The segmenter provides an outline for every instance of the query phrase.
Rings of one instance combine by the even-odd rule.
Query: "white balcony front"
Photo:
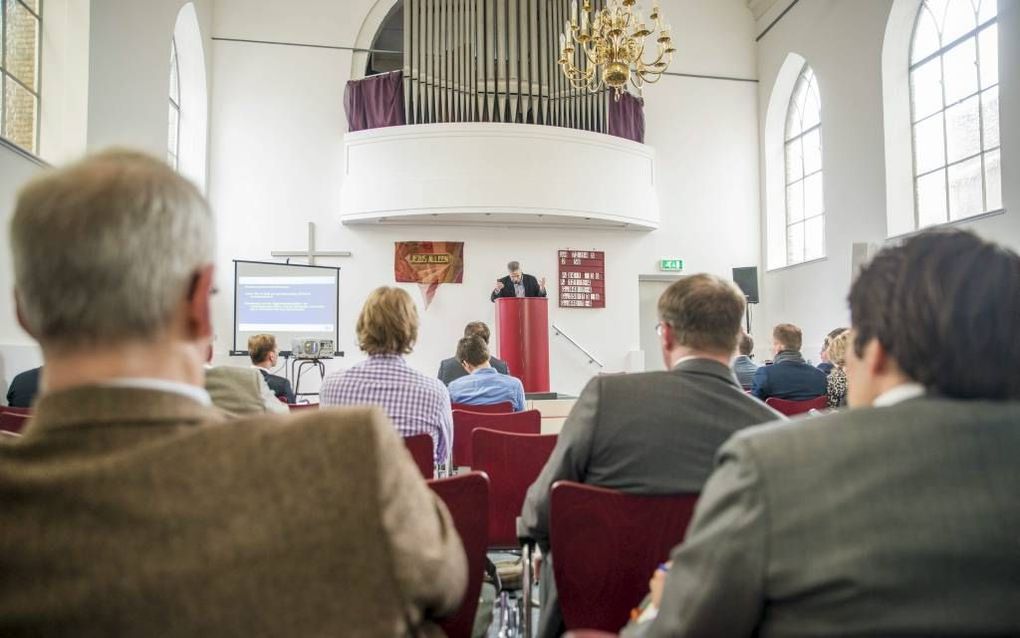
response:
[[[649,146],[602,134],[557,127],[523,124],[454,123],[402,126],[348,133],[345,137],[345,174],[341,196],[341,222],[347,224],[477,225],[608,228],[645,231],[659,227],[654,150]]]

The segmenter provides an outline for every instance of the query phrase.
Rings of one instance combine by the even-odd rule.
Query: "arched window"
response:
[[[787,111],[784,140],[786,202],[785,207],[786,218],[785,222],[786,266],[820,258],[825,256],[821,119],[820,98],[814,72],[806,63],[802,69],[794,87]]]
[[[0,0],[0,136],[33,153],[37,153],[39,133],[40,92],[39,79],[41,36],[41,0]]]
[[[180,141],[181,103],[180,94],[180,77],[176,43],[176,39],[172,37],[170,55],[169,88],[168,150],[167,154],[168,162],[175,170],[179,167]]]
[[[923,0],[917,14],[911,43],[909,72],[914,174],[915,227],[920,228],[969,217],[1002,208],[999,127],[997,2],[993,0]]]

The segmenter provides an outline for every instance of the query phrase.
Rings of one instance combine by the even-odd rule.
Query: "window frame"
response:
[[[180,142],[181,114],[181,90],[179,56],[176,41],[176,36],[172,36],[171,41],[171,70],[172,76],[176,81],[175,91],[178,99],[174,101],[173,90],[168,97],[170,109],[176,112],[176,128],[174,140],[175,141],[174,148],[170,149],[168,139],[168,155],[172,154],[173,160],[171,165],[174,170],[179,170],[180,160]]]
[[[22,0],[0,0],[0,137],[4,142],[39,158],[39,148],[41,137],[40,129],[42,105],[42,64],[43,16],[44,0],[38,0],[38,9],[34,10]],[[12,2],[18,4],[36,20],[35,73],[36,89],[32,90],[7,70],[7,30],[8,26],[7,7]],[[8,115],[6,106],[7,88],[8,80],[13,82],[31,95],[35,101],[32,148],[26,148],[5,134]]]
[[[784,114],[782,140],[783,152],[782,173],[783,195],[783,241],[784,247],[782,265],[775,269],[799,265],[826,258],[826,211],[824,203],[824,160],[823,123],[821,115],[821,94],[817,80],[817,74],[806,60],[797,75]],[[791,221],[789,190],[791,186],[800,185],[803,190],[806,181],[815,175],[819,176],[822,186],[821,212],[808,217],[805,210],[801,220]],[[790,117],[798,91],[803,82],[807,84],[806,91],[814,91],[818,101],[818,122],[807,128],[800,127],[800,131],[794,135],[790,136]],[[805,158],[803,139],[817,131],[819,143],[819,168],[808,175],[804,164]],[[808,257],[806,226],[807,222],[819,218],[822,226],[820,253]],[[803,226],[804,241],[800,258],[795,260],[790,259],[790,228],[799,225]],[[800,177],[790,182],[787,177],[791,160],[789,152],[790,143],[801,142],[800,165]],[[807,202],[802,196],[802,206]],[[811,77],[807,78],[809,72]]]
[[[988,186],[986,157],[998,150],[1001,171],[1001,131],[998,145],[989,148],[985,144],[985,93],[994,89],[998,91],[1001,83],[998,60],[996,60],[996,82],[988,86],[981,85],[981,33],[994,26],[997,31],[996,38],[998,46],[999,7],[997,1],[995,16],[983,22],[980,21],[980,9],[973,6],[975,26],[946,44],[941,39],[946,24],[939,25],[936,19],[936,27],[939,31],[939,47],[917,61],[913,61],[919,26],[925,11],[935,20],[934,12],[928,5],[928,0],[921,0],[914,15],[907,53],[907,80],[911,165],[914,232],[929,228],[975,219],[1002,210],[1001,173],[999,199],[1001,205],[993,209],[988,206]],[[975,159],[980,159],[981,210],[955,219],[952,212],[952,192],[950,186],[949,169]],[[949,161],[949,131],[947,116],[949,110],[977,97],[977,152]],[[948,104],[946,93],[945,56],[971,40],[974,42],[976,90]],[[914,76],[917,70],[935,60],[939,61],[939,79],[941,98],[941,108],[916,120]],[[941,118],[943,163],[922,173],[918,171],[916,130],[919,125],[935,118]],[[942,171],[945,200],[944,220],[922,226],[918,183],[921,179]],[[950,3],[965,0],[949,0]],[[1001,101],[998,108],[1001,117]]]

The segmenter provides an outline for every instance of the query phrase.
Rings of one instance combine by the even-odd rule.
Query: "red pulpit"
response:
[[[514,298],[496,298],[496,333],[498,337],[498,357],[508,363],[510,374],[522,380],[525,392],[549,392],[549,353],[548,302],[545,297]]]

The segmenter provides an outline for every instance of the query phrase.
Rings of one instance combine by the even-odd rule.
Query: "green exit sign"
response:
[[[664,258],[659,260],[659,270],[667,272],[679,272],[683,271],[684,265],[683,259],[675,258]]]

